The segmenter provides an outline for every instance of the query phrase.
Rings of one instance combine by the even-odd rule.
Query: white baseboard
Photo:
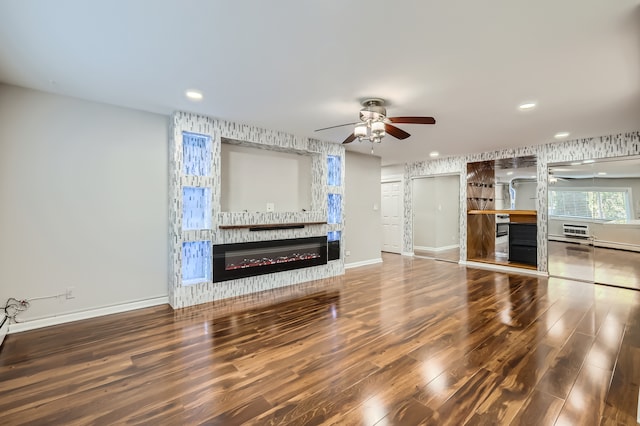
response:
[[[637,423],[640,423],[640,390],[639,392],[638,400],[637,417]]]
[[[548,273],[540,271],[509,266],[503,265],[498,265],[480,262],[468,261],[460,261],[459,264],[463,266],[471,267],[490,270],[502,272],[508,272],[529,275],[541,276],[548,277]]]
[[[371,259],[363,261],[350,263],[346,263],[344,266],[345,269],[349,269],[364,266],[377,264],[382,263],[382,258],[377,258],[375,259]]]
[[[414,251],[416,250],[429,251],[437,252],[442,251],[458,248],[460,246],[457,244],[453,245],[438,247],[434,247],[418,246],[414,246]]]
[[[404,256],[410,256],[410,257],[415,255],[416,254],[412,251],[410,252],[402,252],[401,255]]]
[[[623,243],[597,240],[594,242],[594,246],[604,248],[608,248],[629,251],[640,252],[640,245],[635,244]]]
[[[8,333],[11,334],[60,324],[87,319],[118,313],[170,303],[167,296],[160,297],[116,305],[73,313],[12,324],[9,327]]]
[[[9,327],[9,320],[4,321],[6,319],[5,318],[4,313],[2,319],[0,319],[0,325],[1,323],[0,330],[0,345],[2,345],[2,343],[5,337],[8,333]],[[2,320],[4,322],[2,325]]]

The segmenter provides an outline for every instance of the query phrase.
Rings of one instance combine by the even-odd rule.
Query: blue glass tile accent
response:
[[[194,242],[183,242],[182,247],[182,285],[188,285],[203,282],[209,282],[212,278],[212,259],[211,252],[212,250],[210,241],[198,241]]]
[[[338,156],[331,156],[331,155],[327,157],[328,163],[328,185],[335,186],[341,186],[341,158]]]
[[[186,132],[183,132],[183,174],[194,176],[211,176],[211,171],[212,145],[210,136]]]
[[[328,240],[329,242],[336,241],[340,241],[341,239],[341,231],[329,231],[328,234]]]
[[[209,188],[189,187],[183,187],[183,230],[211,229],[211,212],[210,208],[211,192]]]
[[[341,194],[328,193],[328,224],[334,224],[341,223],[342,212],[341,211]]]

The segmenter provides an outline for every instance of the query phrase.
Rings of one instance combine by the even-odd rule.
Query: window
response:
[[[558,188],[549,190],[549,216],[555,216],[581,218],[588,219],[611,220],[626,220],[631,219],[630,210],[630,189],[626,188]]]

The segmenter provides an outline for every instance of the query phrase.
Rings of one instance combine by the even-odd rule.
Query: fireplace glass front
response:
[[[213,281],[217,282],[265,274],[327,264],[327,236],[277,240],[217,245],[213,246]]]

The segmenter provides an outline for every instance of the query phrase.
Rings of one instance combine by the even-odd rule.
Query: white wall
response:
[[[436,247],[446,247],[459,245],[459,231],[460,225],[459,220],[460,200],[459,196],[460,186],[460,178],[457,174],[450,176],[441,176],[435,177],[438,183],[436,187],[437,191],[436,217],[437,229],[437,234]]]
[[[221,205],[222,211],[229,212],[262,212],[267,211],[267,203],[274,203],[274,211],[281,212],[294,212],[304,210],[311,211],[311,156],[249,147],[226,143],[222,143],[221,148],[221,184]]]
[[[414,247],[421,249],[434,249],[459,245],[459,186],[460,179],[458,175],[441,176],[413,179],[412,196],[414,220],[413,225],[413,235]]]
[[[385,166],[381,167],[380,172],[380,176],[383,181],[386,178],[402,176],[404,175],[404,166],[405,165],[401,164],[399,165],[395,165]]]
[[[513,183],[516,190],[516,195],[515,210],[536,210],[537,182],[533,181],[522,181]]]
[[[168,295],[168,245],[168,117],[88,102],[0,84],[0,236],[0,300],[3,304],[8,297],[33,298],[63,293],[67,287],[74,287],[75,298],[69,301],[63,298],[33,301],[29,310],[18,317],[24,320],[49,317]]]
[[[345,264],[380,260],[381,255],[381,225],[380,206],[381,200],[380,173],[381,161],[379,157],[355,153],[347,151],[345,161],[345,236],[344,241],[346,248],[351,254],[345,258]]]
[[[436,193],[436,179],[431,177],[429,178],[417,178],[412,180],[413,222],[413,227],[414,247],[421,249],[433,249],[437,246],[436,237],[436,211],[435,207]]]

